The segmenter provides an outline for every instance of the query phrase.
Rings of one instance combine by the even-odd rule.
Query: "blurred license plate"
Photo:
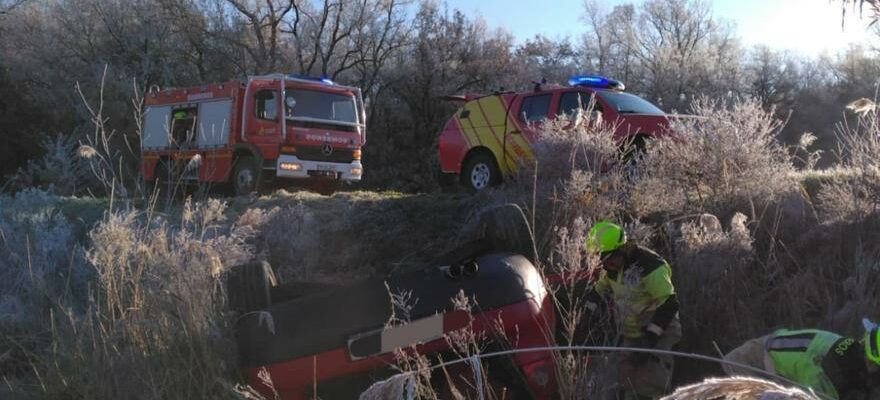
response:
[[[333,165],[325,164],[317,164],[317,169],[321,171],[335,171],[335,167]]]

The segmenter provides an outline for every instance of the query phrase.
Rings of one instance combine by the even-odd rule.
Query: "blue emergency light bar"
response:
[[[335,83],[327,77],[318,77],[300,74],[289,74],[288,76],[292,78],[313,81],[323,83],[329,85],[334,85]]]
[[[571,77],[568,82],[570,86],[581,86],[599,88],[604,88],[622,91],[626,88],[620,81],[601,76],[591,75],[577,75]]]

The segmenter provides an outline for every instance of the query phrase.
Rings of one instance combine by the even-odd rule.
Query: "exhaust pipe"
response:
[[[466,262],[453,264],[449,266],[446,272],[447,277],[455,280],[459,279],[463,276],[468,277],[475,277],[479,271],[479,267],[478,263],[474,260],[467,260]]]

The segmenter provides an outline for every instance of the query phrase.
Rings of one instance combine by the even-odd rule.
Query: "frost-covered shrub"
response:
[[[820,189],[818,197],[821,211],[828,220],[857,220],[880,211],[880,154],[880,114],[875,108],[861,115],[854,126],[842,125],[838,128],[840,147],[838,154],[842,167],[850,172],[831,181]]]
[[[62,195],[78,195],[86,193],[95,183],[94,177],[86,154],[81,153],[78,141],[74,135],[58,134],[54,136],[49,136],[42,140],[41,145],[44,154],[39,159],[31,160],[11,177],[10,181],[13,188],[18,189],[37,187]]]
[[[171,399],[208,398],[234,398],[236,390],[225,383],[234,373],[235,364],[230,329],[225,314],[225,298],[219,278],[226,267],[251,260],[252,250],[249,244],[252,232],[247,226],[225,223],[225,204],[213,199],[203,204],[184,204],[181,220],[175,224],[136,210],[108,211],[102,221],[89,232],[84,257],[95,275],[84,310],[76,311],[69,302],[61,302],[45,320],[51,334],[51,344],[34,350],[35,371],[46,380],[42,389],[48,397],[66,396],[100,399],[133,398]]]
[[[671,119],[670,128],[673,134],[661,139],[648,141],[647,152],[639,165],[639,179],[632,194],[634,208],[642,215],[658,212],[670,214],[696,212],[729,213],[738,209],[742,210],[751,203],[765,203],[797,189],[793,175],[794,167],[787,149],[775,138],[783,124],[772,112],[763,110],[756,100],[744,100],[731,103],[704,99],[695,102],[692,112],[695,116]]]
[[[90,270],[84,265],[77,243],[76,233],[73,224],[58,210],[62,199],[56,195],[37,189],[25,189],[13,195],[0,195],[0,294],[0,306],[4,311],[0,320],[0,325],[8,329],[20,329],[22,324],[31,323],[48,312],[51,298],[68,294],[81,299],[85,296],[85,284],[91,275]]]
[[[684,334],[688,339],[684,345],[690,348],[704,350],[713,348],[712,341],[723,343],[735,343],[748,335],[758,333],[765,327],[762,317],[761,297],[768,288],[772,272],[759,269],[754,262],[753,238],[746,226],[746,216],[737,212],[730,222],[728,229],[724,229],[718,218],[710,214],[704,214],[695,220],[681,225],[675,256],[671,261],[673,272],[673,279],[681,304],[681,311]]]
[[[548,253],[554,247],[552,243],[556,240],[555,230],[562,227],[570,227],[575,220],[594,221],[599,219],[614,218],[626,212],[628,182],[626,176],[627,166],[620,161],[621,148],[613,138],[614,126],[602,120],[561,117],[545,123],[540,133],[540,138],[534,145],[534,161],[519,163],[516,177],[508,192],[513,192],[516,201],[535,214],[535,235],[540,252]]]

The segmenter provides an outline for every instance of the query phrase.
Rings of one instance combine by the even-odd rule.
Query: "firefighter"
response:
[[[872,381],[877,381],[880,368],[880,332],[875,324],[865,320],[866,331],[861,341],[822,330],[814,329],[794,330],[780,329],[771,334],[748,341],[724,356],[725,360],[763,370],[775,374],[811,389],[824,398],[837,400],[866,399],[870,393]],[[752,371],[727,364],[723,364],[724,371],[730,375],[757,375]]]
[[[665,350],[670,350],[681,338],[681,325],[678,318],[679,305],[671,278],[671,267],[662,257],[650,250],[628,241],[624,230],[619,225],[606,221],[600,221],[594,225],[588,233],[585,245],[587,251],[599,255],[602,267],[599,277],[594,287],[596,294],[612,300],[621,335],[619,341],[623,346]],[[626,398],[657,398],[668,391],[673,369],[673,359],[671,355],[663,355],[644,352],[621,352],[622,359],[617,364],[617,373]]]

